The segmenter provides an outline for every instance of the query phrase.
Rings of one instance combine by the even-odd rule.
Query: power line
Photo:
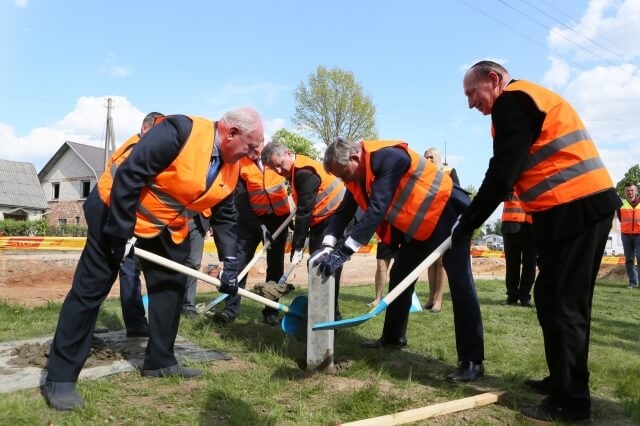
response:
[[[610,61],[610,60],[595,52],[594,52],[586,47],[579,44],[550,27],[543,23],[535,19],[513,6],[507,3],[503,0],[497,0],[502,4],[520,14],[526,18],[534,22],[553,33],[579,48],[588,52],[592,55],[599,58],[604,61],[605,61],[611,65],[616,65]]]
[[[621,60],[624,60],[624,53],[617,53],[602,44],[591,38],[582,34],[575,29],[567,25],[558,19],[527,0],[520,0],[532,8],[551,19],[560,25],[568,30],[573,32],[613,55],[614,56]]]
[[[547,46],[544,44],[524,33],[489,14],[480,9],[464,0],[456,0],[459,2],[481,14],[503,26],[518,34],[524,38],[541,47],[545,50],[547,50]],[[584,71],[587,71],[582,65],[574,61],[567,57],[567,61],[572,63],[578,68]]]
[[[575,23],[579,22],[574,18],[561,10],[554,5],[549,2],[545,0],[538,0],[546,4],[556,11],[570,20]],[[605,37],[601,35],[600,34],[600,38],[618,49],[624,53],[625,55],[630,56],[627,52],[624,52],[624,49],[615,43]],[[594,28],[583,24],[580,25],[583,25],[586,29],[595,30]]]

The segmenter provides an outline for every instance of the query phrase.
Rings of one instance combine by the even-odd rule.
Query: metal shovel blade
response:
[[[307,324],[308,300],[307,296],[297,296],[288,308],[281,322],[281,329],[287,334],[295,337],[299,340],[306,340]]]
[[[395,287],[380,302],[377,306],[367,313],[357,317],[314,324],[311,329],[315,331],[322,330],[326,330],[351,327],[358,325],[372,318],[386,309],[389,304],[390,304],[415,281],[416,281],[420,274],[430,266],[448,250],[451,246],[451,237],[449,236]]]

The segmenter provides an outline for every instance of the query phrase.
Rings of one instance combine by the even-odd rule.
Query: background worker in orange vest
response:
[[[105,171],[85,202],[84,209],[88,227],[87,241],[78,263],[71,288],[62,306],[48,361],[48,372],[42,392],[49,405],[58,410],[71,410],[83,406],[84,402],[76,390],[78,375],[90,352],[92,336],[100,306],[110,291],[127,250],[129,238],[136,235],[138,247],[179,263],[184,263],[189,255],[188,221],[195,212],[205,212],[210,219],[218,252],[224,261],[219,291],[230,294],[237,294],[236,222],[233,196],[239,173],[238,161],[261,145],[264,137],[262,120],[257,112],[249,107],[228,111],[219,121],[184,115],[167,116],[125,153],[126,157],[117,168]],[[141,260],[149,297],[149,337],[141,372],[144,377],[176,376],[186,378],[198,376],[203,371],[179,365],[174,350],[186,280],[186,275]]]
[[[141,272],[138,259],[131,252],[123,261],[120,267],[119,274],[119,288],[122,313],[127,337],[147,337],[149,334],[148,325],[141,293],[141,281],[140,276]],[[132,137],[139,139],[147,133],[155,124],[157,119],[164,117],[164,114],[156,112],[151,112],[144,117],[139,134]],[[108,169],[119,156],[119,151],[116,151],[110,160],[107,164]]]
[[[507,298],[502,305],[515,305],[519,303],[525,307],[533,307],[530,301],[531,297],[530,292],[535,280],[536,268],[536,255],[535,238],[531,224],[531,215],[525,212],[516,194],[512,191],[505,200],[503,207],[501,229],[503,237],[506,269],[505,274],[505,281],[507,293]]]
[[[428,269],[429,298],[423,307],[433,313],[438,313],[441,311],[445,285],[445,277],[446,273],[443,266],[441,257],[432,265]],[[436,167],[448,174],[451,178],[454,184],[460,186],[460,183],[455,169],[447,165],[443,164],[440,153],[434,146],[426,150],[424,154],[425,158],[435,164]]]
[[[275,238],[270,238],[276,229],[286,220],[290,213],[289,199],[286,186],[286,180],[271,169],[264,166],[260,157],[265,145],[261,145],[247,157],[240,160],[240,176],[235,195],[235,204],[238,215],[238,221],[241,225],[238,229],[237,253],[241,271],[254,256],[257,248],[260,243],[266,244],[270,239],[271,243],[266,253],[267,270],[265,280],[278,282],[284,273],[284,258],[287,236],[287,232],[282,232]],[[241,298],[236,295],[226,299],[224,311],[214,313],[213,321],[220,325],[226,325],[234,321],[239,312]],[[262,311],[264,323],[275,327],[280,322],[277,310],[266,306]],[[246,284],[246,277],[239,284],[243,289]],[[262,226],[267,227],[265,236]]]
[[[624,189],[624,194],[625,198],[622,201],[622,205],[618,211],[617,214],[621,224],[621,240],[625,257],[625,265],[626,271],[629,281],[628,288],[634,288],[638,287],[638,278],[640,274],[640,199],[637,192],[637,186],[633,183],[626,183]]]
[[[462,83],[469,109],[476,108],[484,115],[491,115],[493,142],[493,154],[479,190],[453,233],[454,243],[468,243],[474,229],[482,225],[509,192],[516,191],[526,211],[532,214],[537,247],[539,273],[533,290],[538,319],[542,330],[549,376],[541,380],[528,380],[524,383],[534,390],[549,395],[539,403],[521,410],[525,416],[536,420],[569,422],[588,420],[591,416],[591,402],[589,388],[588,355],[593,291],[613,217],[620,203],[611,179],[581,119],[568,102],[555,93],[530,81],[514,80],[503,66],[492,61],[479,61],[466,72]]]
[[[328,276],[347,261],[349,256],[369,241],[373,234],[385,220],[391,227],[391,237],[387,242],[399,247],[390,274],[389,290],[391,291],[449,236],[456,219],[469,204],[469,197],[462,189],[454,185],[450,177],[401,141],[363,141],[356,143],[337,138],[325,150],[324,166],[327,171],[343,181],[348,190],[340,207],[327,227],[323,241],[324,249],[314,253],[310,261]],[[453,305],[458,366],[446,379],[456,382],[472,381],[483,375],[484,349],[482,319],[471,270],[470,257],[470,242],[448,250],[443,257],[443,263],[448,275]],[[406,333],[415,282],[387,307],[381,338],[361,343],[364,348],[399,348],[407,345]],[[342,235],[348,223],[353,217],[358,207],[366,212],[350,230],[344,242],[337,241],[336,235]]]
[[[345,193],[344,185],[339,180],[325,172],[321,163],[301,154],[295,154],[284,144],[275,139],[265,146],[261,156],[263,163],[285,178],[289,180],[292,197],[296,206],[296,210],[293,237],[292,235],[290,261],[295,264],[302,259],[307,237],[309,252],[312,253],[320,248],[322,244],[322,235],[328,223],[328,219],[335,213]],[[342,269],[335,270],[335,319],[341,319],[338,302],[340,279]]]

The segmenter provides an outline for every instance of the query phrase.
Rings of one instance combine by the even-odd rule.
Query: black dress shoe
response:
[[[61,411],[70,411],[84,406],[84,402],[81,396],[77,392],[75,382],[54,382],[46,381],[44,385],[41,388],[42,394],[49,405],[56,410]]]
[[[524,380],[524,384],[539,394],[546,395],[550,394],[552,390],[551,380],[549,376],[548,376],[540,380],[530,379]]]
[[[376,340],[368,340],[361,343],[361,347],[367,349],[378,349],[382,348],[397,349],[407,346],[407,340],[404,336],[396,339],[389,339],[383,336]]]
[[[174,377],[191,378],[199,376],[204,372],[199,369],[185,367],[179,364],[167,367],[156,369],[142,369],[142,376],[147,377]]]
[[[457,382],[469,382],[475,380],[484,375],[484,368],[482,363],[478,363],[471,361],[462,361],[456,370],[448,375],[447,378],[448,381]]]
[[[526,301],[521,301],[521,306],[523,307],[532,308],[535,306],[529,301],[531,300],[524,300]]]
[[[506,300],[501,303],[504,306],[510,306],[519,304],[517,299],[513,299],[507,298]]]
[[[197,312],[194,310],[189,309],[187,310],[183,310],[182,312],[182,316],[188,319],[196,319],[198,316]]]
[[[223,327],[228,325],[232,323],[234,320],[228,313],[223,311],[224,312],[217,312],[212,316],[212,320],[215,324]]]
[[[126,337],[149,337],[149,329],[148,325],[144,325],[144,326],[137,328],[126,329]]]
[[[280,324],[280,319],[277,312],[272,312],[263,315],[263,322],[270,326],[276,326]]]
[[[522,409],[521,413],[527,418],[533,420],[540,420],[546,422],[559,422],[575,424],[591,424],[591,414],[590,409],[578,409],[571,407],[561,405],[553,401],[552,397],[547,397],[538,404]]]

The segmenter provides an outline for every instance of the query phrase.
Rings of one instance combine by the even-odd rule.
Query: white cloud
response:
[[[0,158],[10,160],[32,162],[38,170],[46,163],[66,140],[96,146],[103,147],[105,137],[107,109],[107,96],[104,97],[83,97],[78,100],[73,111],[47,127],[38,127],[33,129],[26,135],[17,135],[14,128],[4,123],[0,123],[0,138],[3,142],[0,146]],[[114,108],[112,112],[116,142],[117,146],[139,130],[141,122],[145,114],[134,106],[124,97],[112,96]]]
[[[104,64],[101,68],[101,71],[109,75],[116,77],[125,77],[133,73],[133,69],[130,67],[119,65],[116,60],[117,59],[115,54],[110,54],[104,59]]]
[[[560,58],[556,57],[550,57],[551,65],[550,69],[546,72],[543,78],[544,83],[552,88],[556,88],[561,87],[566,85],[571,73],[571,69],[565,61]]]
[[[97,97],[85,96],[77,100],[74,110],[45,127],[34,128],[26,135],[17,135],[14,128],[7,124],[0,123],[0,158],[5,160],[22,161],[33,163],[38,171],[52,157],[65,141],[70,141],[104,148],[105,139],[107,110],[107,98],[112,98],[112,115],[115,137],[117,146],[139,131],[142,120],[148,111],[143,112],[129,102],[127,98],[119,96],[109,96]],[[285,119],[277,117],[268,119],[263,115],[266,141],[276,131],[285,126]],[[216,119],[219,117],[210,117]]]
[[[610,63],[620,61],[629,61],[640,54],[640,44],[636,42],[640,37],[640,2],[636,0],[625,0],[621,2],[612,0],[592,0],[580,22],[565,26],[553,28],[548,37],[549,46],[554,51],[561,53],[568,53],[576,60],[581,62],[589,60],[606,61]]]
[[[28,4],[28,0],[15,0],[16,7],[17,6],[21,8],[25,8]]]
[[[548,40],[551,53],[551,66],[545,75],[545,83],[555,88],[570,101],[579,114],[597,145],[603,159],[614,181],[619,181],[630,167],[640,162],[640,121],[637,114],[640,109],[640,68],[632,63],[640,54],[640,45],[636,40],[640,39],[640,0],[613,1],[609,0],[592,0],[579,22],[563,28],[556,27],[549,33]],[[572,62],[576,66],[569,67],[567,62]]]

